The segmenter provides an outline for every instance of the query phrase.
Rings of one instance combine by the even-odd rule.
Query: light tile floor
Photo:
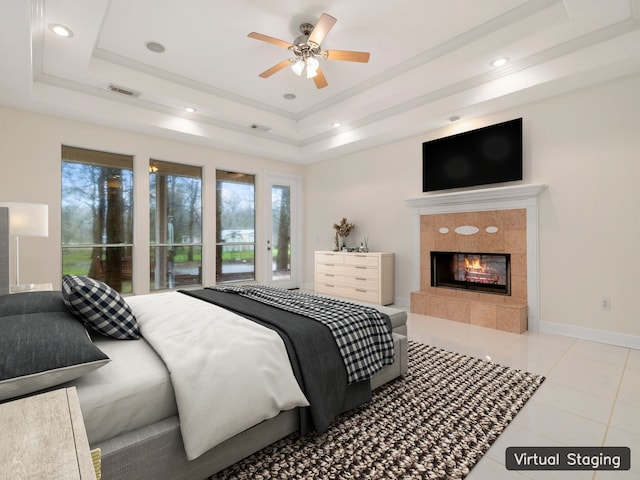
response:
[[[519,335],[426,316],[408,313],[408,333],[409,339],[546,376],[546,380],[468,476],[467,480],[536,479],[619,480],[640,479],[640,351],[562,336],[531,332]],[[601,471],[508,471],[505,467],[505,449],[510,446],[556,446],[628,446],[631,450],[631,470],[611,472]]]

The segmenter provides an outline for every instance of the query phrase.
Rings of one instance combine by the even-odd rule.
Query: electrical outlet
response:
[[[601,301],[601,306],[602,310],[609,311],[611,310],[611,300],[608,298],[603,298]]]

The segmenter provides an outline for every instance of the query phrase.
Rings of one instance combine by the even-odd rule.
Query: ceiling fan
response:
[[[248,37],[270,43],[290,50],[295,56],[289,59],[284,60],[258,75],[263,78],[267,78],[288,66],[300,77],[306,68],[306,78],[313,78],[315,84],[318,89],[326,87],[328,83],[319,65],[318,57],[329,60],[336,60],[367,63],[370,57],[370,52],[362,52],[339,50],[322,50],[321,44],[328,33],[335,24],[337,19],[323,12],[315,26],[309,23],[302,23],[299,28],[301,34],[291,43],[266,35],[255,32],[248,33]]]

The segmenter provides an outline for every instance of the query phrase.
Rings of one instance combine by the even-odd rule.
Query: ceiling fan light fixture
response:
[[[318,73],[317,74],[317,70],[319,67],[319,63],[317,59],[313,57],[310,57],[306,59],[307,72],[307,78],[309,79],[315,77]]]
[[[370,57],[370,53],[344,50],[323,50],[321,46],[326,36],[336,23],[337,19],[323,12],[315,26],[309,23],[300,24],[300,31],[302,35],[298,36],[292,43],[267,35],[256,32],[250,32],[247,37],[269,43],[288,50],[293,56],[278,63],[257,76],[264,78],[268,78],[274,74],[290,66],[295,74],[299,76],[306,70],[305,78],[313,80],[317,90],[329,86],[324,74],[320,67],[317,56],[327,60],[335,60],[352,62],[367,63]]]
[[[295,62],[291,67],[291,68],[296,75],[301,76],[302,72],[303,71],[305,67],[305,63],[304,61],[300,59]]]

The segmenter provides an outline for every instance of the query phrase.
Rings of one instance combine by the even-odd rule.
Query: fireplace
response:
[[[501,295],[511,295],[511,254],[485,253],[453,252],[431,251],[431,286],[436,287],[466,290]]]
[[[413,241],[415,259],[413,273],[413,290],[411,294],[411,312],[419,314],[517,333],[521,333],[529,329],[538,331],[538,194],[547,186],[538,184],[529,184],[436,194],[431,194],[408,200],[409,205],[413,207],[414,227]],[[471,286],[476,287],[482,282],[476,281],[473,286],[467,283],[464,288],[444,288],[432,286],[432,266],[431,252],[485,252],[491,255],[505,255],[508,273],[505,293],[474,291],[465,287]],[[475,275],[475,280],[483,279],[483,275]]]

